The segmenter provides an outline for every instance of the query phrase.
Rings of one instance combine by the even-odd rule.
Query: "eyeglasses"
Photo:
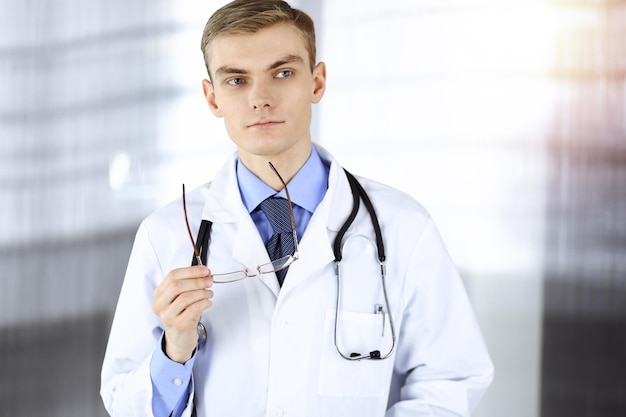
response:
[[[285,190],[287,198],[290,215],[294,245],[294,253],[290,255],[259,265],[252,271],[247,268],[231,272],[223,273],[212,273],[213,283],[228,283],[238,281],[247,278],[256,277],[262,274],[270,274],[287,268],[299,258],[295,220],[291,201],[287,186],[278,172],[270,161],[269,165],[281,182]],[[183,183],[182,199],[185,221],[187,229],[198,265],[203,265],[198,248],[194,240],[188,220],[185,196],[185,187]]]

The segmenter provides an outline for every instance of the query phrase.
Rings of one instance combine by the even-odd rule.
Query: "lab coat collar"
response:
[[[280,294],[287,294],[305,280],[310,279],[315,279],[318,271],[334,261],[332,246],[334,238],[348,216],[352,208],[351,190],[346,176],[342,168],[332,155],[319,145],[315,145],[319,154],[323,161],[330,163],[330,169],[328,182],[329,186],[325,196],[315,211],[299,244],[300,254],[300,259],[291,265]]]
[[[320,206],[318,210],[324,218],[325,223],[329,231],[338,232],[343,225],[349,214],[352,208],[352,192],[350,186],[343,168],[339,163],[327,150],[320,146],[316,145],[317,150],[322,160],[330,164],[330,168],[328,182],[328,191]]]
[[[248,214],[238,189],[236,169],[237,154],[233,153],[218,172],[208,188],[203,189],[205,202],[202,217],[215,223],[226,223],[240,221],[243,215]],[[352,200],[350,187],[343,169],[335,158],[325,149],[318,144],[314,144],[321,160],[330,165],[328,184],[328,191],[315,212],[314,217],[323,217],[323,221],[329,230],[337,232],[343,224],[351,209]]]
[[[239,221],[243,215],[247,213],[238,190],[236,171],[237,154],[233,153],[217,173],[214,179],[205,190],[205,204],[203,209],[202,218],[217,223],[227,223]]]
[[[314,213],[299,244],[300,259],[290,266],[284,285],[280,288],[274,275],[262,276],[261,280],[278,296],[279,292],[284,295],[307,278],[313,279],[316,272],[334,260],[330,235],[336,235],[350,213],[352,201],[350,187],[343,169],[331,154],[319,145],[315,145],[322,160],[330,163],[329,184],[328,191]],[[233,258],[246,265],[253,267],[260,263],[270,261],[257,229],[242,201],[237,183],[236,166],[237,155],[233,153],[216,175],[214,181],[204,190],[206,194],[202,218],[217,223],[237,223],[233,244]]]

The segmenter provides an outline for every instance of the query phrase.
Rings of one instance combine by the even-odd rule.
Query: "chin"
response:
[[[269,156],[279,154],[284,152],[291,147],[289,143],[282,139],[272,138],[265,138],[261,137],[261,138],[254,139],[248,142],[248,146],[241,146],[240,148],[252,155],[261,156]]]

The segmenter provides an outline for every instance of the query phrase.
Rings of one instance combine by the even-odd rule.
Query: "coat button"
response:
[[[287,320],[283,318],[279,319],[278,319],[276,323],[278,327],[283,328],[287,326]]]
[[[276,408],[275,410],[274,408],[273,415],[275,417],[283,417],[285,414],[284,410],[283,410],[280,408]]]

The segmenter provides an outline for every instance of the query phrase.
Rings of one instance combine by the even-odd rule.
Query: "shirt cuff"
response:
[[[153,353],[150,365],[150,373],[153,391],[152,402],[153,412],[155,416],[169,416],[174,411],[181,412],[184,408],[191,392],[192,384],[192,370],[195,359],[195,351],[191,358],[184,364],[177,363],[168,358],[164,351],[163,347],[164,335],[162,335],[160,343]]]

